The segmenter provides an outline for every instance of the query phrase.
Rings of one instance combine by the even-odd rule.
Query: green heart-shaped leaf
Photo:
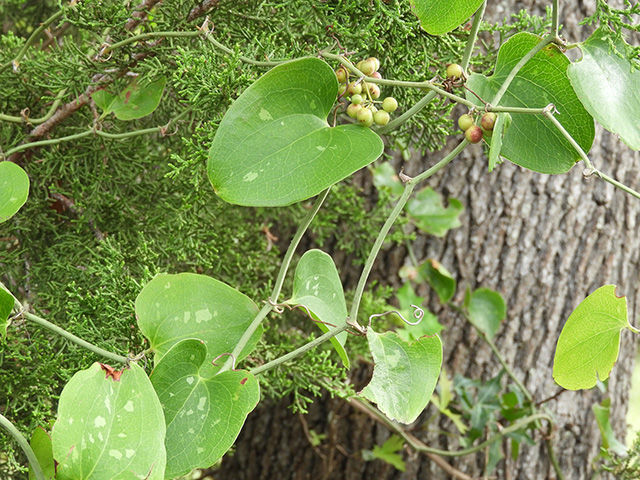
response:
[[[596,290],[578,305],[566,322],[559,337],[554,359],[553,376],[557,383],[568,390],[589,389],[596,385],[598,378],[602,381],[607,379],[618,357],[621,331],[628,327],[626,297],[616,297],[614,285],[606,285]]]
[[[17,213],[20,208],[24,205],[28,197],[30,183],[27,173],[18,165],[9,161],[0,161],[0,223],[4,222]]]
[[[499,329],[501,323],[506,317],[506,307],[503,298],[499,293],[487,288],[479,288],[472,293],[467,306],[469,314],[470,320],[476,327],[486,334],[489,338],[493,338]]]
[[[163,93],[166,81],[166,77],[162,77],[154,81],[149,82],[136,78],[118,95],[111,94],[105,90],[99,90],[93,93],[92,97],[98,107],[103,110],[103,117],[112,112],[119,120],[132,120],[144,117],[155,111],[159,104]]]
[[[381,155],[384,146],[380,137],[366,127],[350,124],[330,128],[326,120],[336,100],[338,85],[335,73],[325,62],[316,58],[305,58],[280,65],[272,69],[247,89],[231,106],[220,124],[209,153],[208,174],[215,191],[224,200],[231,203],[250,206],[284,206],[312,197],[370,163]]]
[[[376,404],[379,409],[390,418],[406,424],[412,423],[426,407],[436,386],[443,358],[442,345],[439,336],[423,337],[410,345],[401,340],[397,334],[390,332],[379,334],[368,328],[367,337],[375,365],[371,382],[359,393]]]
[[[453,296],[456,289],[456,281],[447,269],[435,259],[428,259],[418,267],[418,278],[421,280],[426,280],[437,294],[441,303],[447,303]]]
[[[55,464],[53,454],[51,436],[41,427],[36,427],[30,441],[30,445],[47,480],[55,478]],[[30,464],[29,469],[29,480],[36,480],[36,476]]]
[[[14,307],[15,303],[14,297],[0,286],[0,340],[5,340],[7,335],[8,319]]]
[[[619,135],[622,141],[635,150],[640,150],[640,70],[626,58],[618,56],[615,52],[610,51],[609,43],[604,39],[602,29],[598,29],[588,40],[580,44],[583,57],[581,61],[571,64],[568,68],[568,76],[578,96],[591,115],[606,129]],[[624,55],[629,47],[624,40],[620,39],[614,44],[620,54]]]
[[[187,474],[194,468],[201,467],[206,468],[213,464],[226,453],[237,437],[248,415],[256,406],[260,398],[259,385],[254,376],[246,371],[229,370],[208,378],[202,376],[206,372],[200,368],[205,364],[208,355],[207,348],[204,343],[196,339],[187,339],[179,342],[172,347],[155,367],[150,377],[164,410],[167,427],[166,443],[167,457],[166,478],[172,478]]]
[[[413,219],[417,227],[422,230],[438,237],[443,237],[451,229],[459,227],[460,223],[458,218],[464,209],[462,203],[458,200],[454,198],[448,198],[449,206],[443,207],[441,196],[431,188],[427,187],[417,193],[407,204],[405,208],[407,212]]]
[[[500,102],[500,106],[535,108],[543,108],[553,103],[558,111],[556,118],[587,154],[591,147],[595,133],[593,118],[589,115],[571,87],[566,70],[570,62],[555,45],[548,45],[528,61],[515,77]],[[567,172],[581,157],[552,123],[542,115],[522,114],[513,113],[511,126],[504,132],[500,154],[515,164],[541,173],[558,174]],[[472,74],[465,85],[487,102],[491,101],[514,67],[522,57],[540,42],[540,37],[527,33],[518,33],[504,43],[499,52],[494,75],[488,78],[478,74]],[[467,91],[467,99],[480,105],[479,99]]]
[[[420,20],[423,29],[432,35],[443,35],[456,28],[468,19],[482,4],[483,0],[411,0],[411,6],[412,10]]]
[[[188,338],[197,338],[205,342],[207,347],[209,364],[215,357],[232,351],[257,314],[258,310],[254,303],[246,296],[224,283],[207,276],[187,273],[174,275],[159,275],[147,284],[136,299],[135,307],[139,328],[149,340],[151,349],[155,352],[157,362],[174,345],[181,340]],[[262,332],[260,327],[253,335],[236,362],[247,356],[255,346]]]
[[[165,434],[165,421],[161,405],[149,379],[143,369],[134,363],[122,372],[115,372],[109,367],[94,363],[90,368],[76,373],[63,389],[59,402],[57,419],[52,430],[52,444],[54,457],[58,463],[56,479],[61,480],[72,480],[83,479],[102,480],[138,478],[164,480],[166,457],[164,442]]]
[[[296,268],[294,280],[293,297],[285,303],[292,305],[304,305],[312,315],[314,319],[324,323],[316,323],[321,330],[326,333],[346,323],[348,314],[342,284],[337,270],[331,256],[319,250],[315,249],[306,252],[300,260]],[[345,367],[349,368],[349,359],[344,347],[348,335],[346,331],[330,339],[341,358]],[[335,327],[325,324],[327,323],[335,325]]]

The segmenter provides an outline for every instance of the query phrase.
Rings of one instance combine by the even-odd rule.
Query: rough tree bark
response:
[[[548,177],[506,163],[488,175],[482,148],[471,148],[450,168],[430,180],[428,184],[445,195],[460,199],[466,205],[461,228],[451,231],[444,239],[420,236],[413,247],[420,258],[436,258],[457,276],[458,290],[455,300],[462,302],[465,285],[498,289],[507,303],[508,315],[496,339],[499,349],[538,402],[561,391],[552,379],[552,362],[557,338],[568,315],[591,291],[604,284],[618,284],[618,292],[627,295],[631,323],[637,318],[640,293],[637,283],[640,260],[640,239],[635,235],[640,215],[640,202],[596,178],[583,179],[581,164],[566,175]],[[405,451],[407,470],[404,474],[382,461],[363,462],[360,451],[383,443],[391,433],[342,401],[325,399],[314,404],[309,414],[303,418],[291,414],[283,405],[261,407],[251,415],[238,440],[235,455],[225,459],[215,478],[219,480],[322,479],[440,479],[453,478],[426,457]],[[566,392],[546,404],[559,422],[552,438],[564,475],[569,479],[589,478],[592,460],[600,447],[600,435],[590,407],[604,398],[596,388],[590,391]],[[442,334],[446,371],[486,380],[498,374],[500,367],[488,348],[455,312],[435,309],[446,329]],[[589,157],[602,169],[633,188],[640,189],[640,154],[628,150],[617,138],[599,129]],[[620,357],[609,380],[613,430],[624,439],[627,398],[635,351],[635,340],[629,332],[623,332]],[[501,462],[494,474],[499,479],[556,479],[541,434],[534,446],[523,445],[518,460]],[[564,34],[571,40],[577,40],[576,23],[594,8],[578,0],[563,2]],[[405,261],[406,251],[396,249],[383,252],[372,277],[388,280]],[[476,478],[482,476],[484,458],[481,454],[446,460],[459,471]],[[540,9],[540,2],[503,2],[496,6],[489,5],[489,16],[495,20],[520,9]],[[453,437],[416,430],[412,432],[430,446],[452,450],[460,448]],[[410,176],[435,163],[441,154],[414,159],[404,166]],[[314,449],[305,436],[305,427],[327,436],[322,446]],[[352,283],[360,273],[345,260],[339,267],[347,283]],[[358,177],[367,192],[375,193],[367,172]],[[361,370],[355,373],[354,384],[363,385],[369,372]],[[444,417],[436,428],[453,432],[451,424]],[[436,412],[430,406],[415,426]]]

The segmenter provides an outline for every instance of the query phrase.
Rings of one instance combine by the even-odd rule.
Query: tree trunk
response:
[[[434,257],[456,275],[459,287],[454,301],[461,304],[466,286],[492,288],[502,293],[507,305],[507,317],[496,338],[497,346],[515,373],[540,402],[563,390],[552,379],[552,365],[556,342],[566,319],[577,305],[598,286],[614,283],[627,298],[631,323],[637,318],[640,295],[637,285],[640,257],[640,239],[635,235],[640,213],[640,202],[596,178],[583,178],[581,164],[565,175],[552,176],[537,174],[506,162],[489,175],[482,147],[471,147],[454,164],[429,180],[428,184],[444,195],[460,199],[466,208],[461,217],[462,226],[441,239],[420,235],[413,245],[419,260]],[[404,473],[381,461],[363,462],[361,451],[383,443],[391,433],[343,400],[325,398],[316,402],[306,417],[292,415],[285,404],[260,406],[249,418],[237,442],[235,454],[225,458],[215,476],[216,480],[325,479],[444,479],[453,477],[427,457],[405,450],[403,454],[407,469]],[[622,335],[620,357],[610,377],[607,395],[597,391],[566,391],[544,404],[557,419],[557,428],[550,436],[566,479],[589,479],[592,459],[597,455],[602,440],[590,406],[609,396],[611,400],[611,420],[615,433],[623,440],[631,371],[634,363],[635,339],[626,330]],[[417,293],[430,296],[432,308],[446,328],[442,333],[445,371],[487,381],[502,369],[488,347],[455,312],[440,308],[426,287]],[[628,150],[617,138],[599,128],[590,156],[596,166],[636,190],[640,188],[640,154]],[[542,434],[538,432],[535,445],[522,445],[517,461],[510,458],[507,441],[503,446],[505,457],[493,474],[500,479],[556,479]],[[416,429],[411,432],[432,447],[453,451],[461,448],[455,438],[434,430],[456,432],[448,418],[443,416],[426,431]],[[394,249],[382,253],[371,277],[388,281],[406,260],[406,250]],[[483,476],[484,453],[445,460],[458,471],[475,478]],[[572,28],[588,13],[581,0],[565,2],[562,14],[570,41],[579,39]],[[406,174],[413,175],[434,164],[446,151],[424,158],[414,158],[404,166]],[[503,3],[488,13],[494,20],[528,5]],[[338,265],[348,284],[361,273],[346,259]],[[307,439],[306,428],[327,436],[315,449]],[[356,386],[364,384],[371,372],[363,367],[353,373]],[[368,193],[375,194],[368,171],[357,176]],[[438,412],[430,405],[414,427]]]

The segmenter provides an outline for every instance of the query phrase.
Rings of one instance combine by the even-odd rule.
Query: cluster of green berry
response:
[[[479,143],[483,138],[483,134],[491,135],[497,118],[496,114],[492,112],[486,112],[481,118],[480,126],[475,124],[473,116],[470,114],[461,115],[458,120],[458,124],[460,128],[465,134],[465,138],[471,143]]]
[[[390,120],[390,114],[398,108],[398,102],[392,97],[387,97],[379,101],[381,93],[379,86],[373,83],[367,82],[363,78],[350,82],[348,70],[341,66],[335,72],[340,85],[338,93],[339,97],[348,96],[350,101],[346,111],[349,116],[357,120],[361,125],[369,127],[375,124],[382,126],[387,124]],[[360,62],[356,66],[364,75],[377,79],[383,78],[379,72],[380,62],[374,56]]]

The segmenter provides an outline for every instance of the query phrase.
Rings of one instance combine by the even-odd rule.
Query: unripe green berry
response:
[[[363,100],[363,98],[360,94],[356,94],[351,96],[351,103],[356,104],[361,104]]]
[[[468,114],[465,114],[460,116],[458,120],[458,124],[461,130],[464,132],[474,124],[474,121],[472,116]]]
[[[344,83],[345,82],[347,78],[347,74],[346,70],[342,67],[341,67],[336,70],[336,76],[338,80],[340,83]]]
[[[447,77],[450,78],[457,79],[461,77],[463,73],[462,67],[458,64],[450,64],[447,66],[446,73]]]
[[[360,84],[355,84],[355,82],[351,82],[353,83],[350,83],[347,90],[350,95],[361,94],[362,92],[362,85]]]
[[[394,111],[398,108],[398,104],[396,99],[392,97],[386,97],[383,101],[382,106],[383,110],[384,110],[390,113]]]
[[[374,122],[378,125],[385,125],[389,122],[390,118],[390,116],[388,112],[384,110],[380,110],[375,113],[373,117]]]
[[[368,76],[372,74],[376,71],[376,67],[374,62],[370,60],[367,60],[363,62],[362,61],[359,68],[361,72]]]
[[[344,95],[347,89],[347,85],[343,83],[339,85],[338,94],[338,96],[340,96]]]
[[[347,114],[352,118],[356,118],[359,111],[363,108],[361,104],[350,104],[347,108]]]
[[[494,127],[497,118],[496,114],[492,112],[488,112],[483,115],[481,119],[481,125],[484,130],[488,131],[492,131]]]
[[[370,57],[366,60],[369,61],[370,61],[374,63],[375,68],[374,72],[376,72],[379,70],[380,66],[380,61],[375,57]]]
[[[372,99],[376,99],[380,97],[381,91],[380,93],[380,88],[375,84],[368,84],[368,87],[369,93]]]
[[[365,126],[370,127],[373,123],[373,115],[372,113],[369,109],[365,108],[361,108],[358,112],[356,117],[358,121],[361,124]]]
[[[470,126],[465,132],[465,138],[471,143],[478,143],[482,140],[483,136],[483,132],[481,128],[475,125]]]

